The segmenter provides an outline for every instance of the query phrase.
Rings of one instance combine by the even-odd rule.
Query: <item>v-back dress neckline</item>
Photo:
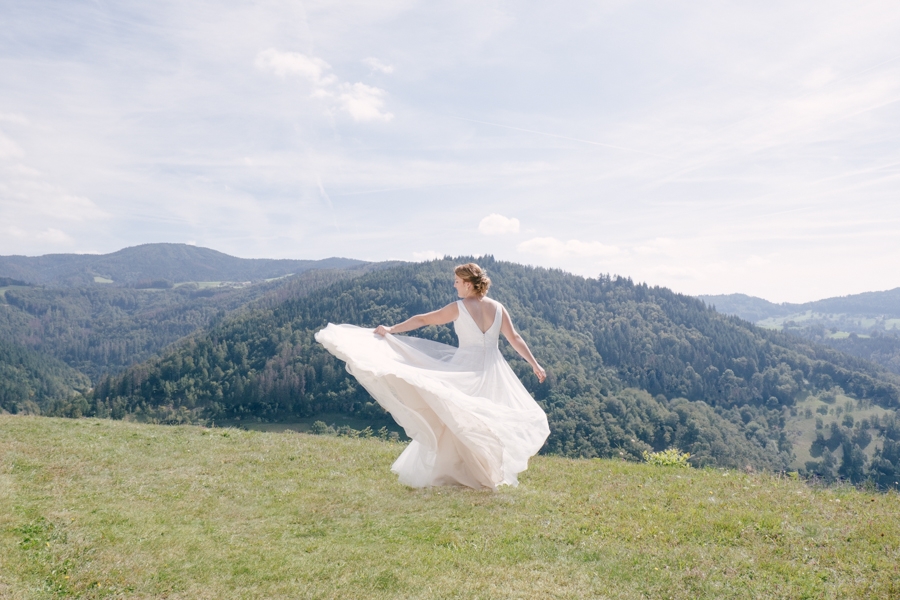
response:
[[[486,330],[482,331],[480,326],[469,311],[462,299],[456,301],[460,304],[460,309],[464,311],[476,328],[481,334],[486,336],[493,328],[496,323],[499,314],[501,309],[499,305],[495,306],[495,313],[492,321],[490,326]]]

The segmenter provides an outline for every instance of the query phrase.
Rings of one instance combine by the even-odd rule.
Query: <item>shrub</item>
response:
[[[642,454],[645,462],[658,466],[668,466],[686,468],[690,468],[689,462],[690,454],[682,452],[675,448],[671,448],[660,452],[652,452],[644,451]]]

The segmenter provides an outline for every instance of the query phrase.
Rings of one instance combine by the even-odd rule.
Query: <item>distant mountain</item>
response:
[[[801,304],[775,304],[759,298],[738,294],[698,297],[720,312],[737,316],[764,328],[776,330],[828,345],[845,353],[880,364],[896,374],[900,374],[900,287],[892,290],[859,294],[825,299]]]
[[[139,245],[104,255],[54,254],[36,257],[16,256],[0,256],[0,277],[18,282],[58,287],[74,287],[106,283],[128,286],[159,287],[190,281],[217,281],[240,282],[270,279],[314,269],[339,269],[362,265],[364,261],[342,258],[331,258],[318,260],[242,259],[210,249],[183,244],[159,244]]]
[[[788,305],[776,304],[760,298],[738,293],[725,295],[701,295],[697,297],[708,305],[713,307],[719,312],[737,316],[753,324],[768,318],[787,315],[795,311]]]
[[[834,315],[838,314],[859,317],[875,317],[900,318],[900,287],[888,291],[870,292],[826,299],[804,303],[786,303],[776,304],[760,298],[742,294],[714,295],[702,295],[697,297],[709,305],[714,306],[719,312],[735,315],[754,323],[767,319],[797,315],[808,312]]]
[[[313,290],[384,267],[391,263],[362,263],[358,266],[342,269],[309,269],[297,275],[244,286],[202,286],[192,283],[166,289],[141,289],[104,285],[55,288],[39,286],[0,285],[0,338],[60,360],[96,381],[103,375],[116,373],[128,366],[147,359],[166,346],[246,307],[260,307],[301,296]],[[38,393],[34,400],[42,405],[42,395]]]
[[[900,287],[891,290],[878,292],[870,292],[821,300],[800,305],[803,310],[809,310],[822,313],[840,313],[864,316],[875,316],[880,315],[892,318],[900,318]]]

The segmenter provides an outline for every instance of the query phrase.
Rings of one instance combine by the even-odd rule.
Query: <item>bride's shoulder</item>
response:
[[[439,311],[442,312],[453,317],[454,319],[459,315],[461,299],[448,304]]]
[[[494,307],[495,311],[499,312],[502,314],[505,310],[505,308],[503,304],[496,300],[489,298],[485,298],[485,300],[489,301]]]

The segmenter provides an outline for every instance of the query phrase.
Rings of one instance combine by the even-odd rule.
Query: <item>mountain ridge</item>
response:
[[[789,315],[808,311],[824,313],[847,313],[865,315],[883,315],[900,318],[900,287],[888,290],[869,292],[833,297],[802,303],[774,303],[765,299],[741,293],[695,296],[722,312],[735,315],[754,323],[769,318]]]
[[[781,331],[813,342],[827,345],[845,353],[877,363],[894,373],[900,375],[900,287],[891,290],[864,293],[826,299],[800,304],[775,304],[760,298],[739,294],[698,297],[722,313],[731,314],[765,328]]]
[[[318,268],[343,268],[365,264],[366,261],[336,257],[318,260],[270,259],[247,259],[235,257],[212,249],[185,244],[158,243],[139,245],[100,255],[84,254],[51,254],[34,257],[16,255],[0,257],[0,277],[38,285],[66,287],[87,286],[108,283],[131,286],[145,282],[161,281],[173,284],[190,281],[255,281],[280,277]]]

